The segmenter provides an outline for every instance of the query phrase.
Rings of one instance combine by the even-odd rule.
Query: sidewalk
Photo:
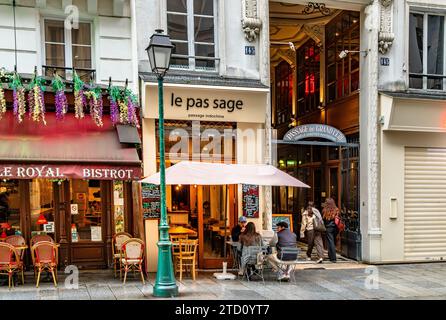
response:
[[[180,295],[176,299],[213,300],[268,300],[277,299],[284,300],[369,299],[446,299],[446,263],[438,263],[402,265],[371,266],[355,263],[348,262],[334,264],[330,263],[301,265],[295,273],[296,282],[277,282],[273,274],[265,274],[265,284],[260,280],[256,281],[236,280],[218,280],[213,277],[211,272],[200,272],[196,281],[185,279],[178,283]],[[98,271],[80,271],[79,289],[67,289],[64,285],[65,275],[59,271],[59,287],[55,289],[51,282],[42,282],[40,288],[36,288],[32,273],[27,273],[24,287],[20,284],[9,290],[7,286],[0,286],[0,300],[47,300],[51,299],[72,300],[107,300],[136,299],[155,299],[152,294],[156,274],[150,274],[144,286],[137,276],[129,275],[126,285],[122,285],[119,279],[114,279],[112,270],[100,270]],[[375,272],[378,288],[368,287],[371,271]]]

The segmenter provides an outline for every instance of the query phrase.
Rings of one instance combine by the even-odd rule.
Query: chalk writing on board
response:
[[[290,214],[273,214],[272,217],[272,227],[275,232],[277,231],[277,227],[276,224],[283,221],[284,223],[285,221],[288,225],[290,230],[293,231],[293,222],[292,215]]]
[[[257,185],[249,185],[243,184],[242,187],[242,191],[243,195],[242,197],[243,215],[249,218],[258,218],[259,216],[259,186]]]
[[[155,218],[160,218],[160,191],[158,185],[142,183],[141,191],[142,195],[142,201],[143,215],[144,219]]]

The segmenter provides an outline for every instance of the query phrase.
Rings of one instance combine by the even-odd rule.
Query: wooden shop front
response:
[[[67,265],[74,265],[79,268],[105,268],[111,265],[111,245],[113,233],[124,231],[138,237],[138,210],[133,209],[139,207],[133,203],[133,192],[137,192],[137,183],[131,182],[141,178],[141,163],[135,144],[126,143],[115,127],[105,117],[103,127],[97,127],[93,122],[67,118],[62,122],[56,122],[54,114],[46,114],[47,126],[37,124],[26,118],[21,124],[16,124],[9,110],[3,120],[10,125],[0,125],[0,223],[3,223],[2,236],[13,234],[21,234],[29,244],[31,237],[37,234],[49,234],[59,245],[59,262],[62,268]],[[32,263],[28,250],[26,260],[28,266]]]

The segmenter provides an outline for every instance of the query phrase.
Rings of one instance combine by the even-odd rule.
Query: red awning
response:
[[[83,173],[83,169],[98,169],[116,170],[120,168],[124,170],[132,170],[132,178],[121,174],[122,178],[115,178],[122,180],[135,179],[141,175],[141,162],[135,147],[120,143],[116,129],[112,125],[108,116],[103,118],[104,126],[99,128],[87,114],[85,119],[76,119],[73,114],[68,114],[63,121],[56,121],[54,113],[47,112],[46,117],[47,124],[33,122],[27,115],[23,122],[19,124],[13,115],[9,110],[0,122],[0,178],[4,169],[10,167],[13,172],[12,164],[17,168],[29,168],[29,174],[22,174],[19,170],[14,178],[33,178],[38,170],[33,174],[32,163],[36,163],[48,165],[54,169],[58,168],[68,176],[82,178],[87,178]],[[110,176],[110,172],[106,171],[101,174],[97,171],[92,171],[98,173],[96,179],[115,179]]]

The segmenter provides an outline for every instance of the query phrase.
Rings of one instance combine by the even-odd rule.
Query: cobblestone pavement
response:
[[[212,272],[200,272],[196,281],[185,279],[178,283],[180,295],[177,299],[236,300],[265,299],[318,300],[343,299],[446,299],[446,263],[414,264],[375,266],[370,266],[348,262],[343,263],[305,264],[299,265],[294,275],[294,281],[286,282],[278,282],[271,272],[265,272],[265,283],[258,279],[249,282],[243,279],[231,280],[218,280],[213,277]],[[100,271],[80,271],[79,289],[67,289],[64,284],[66,275],[59,271],[59,287],[55,288],[50,281],[42,282],[40,288],[36,289],[32,272],[26,275],[25,285],[18,284],[10,290],[4,283],[0,288],[0,299],[5,300],[12,299],[16,300],[65,299],[74,300],[155,299],[152,295],[152,291],[155,279],[155,274],[150,274],[144,286],[137,276],[130,275],[126,285],[122,285],[119,279],[114,278],[111,270]]]

